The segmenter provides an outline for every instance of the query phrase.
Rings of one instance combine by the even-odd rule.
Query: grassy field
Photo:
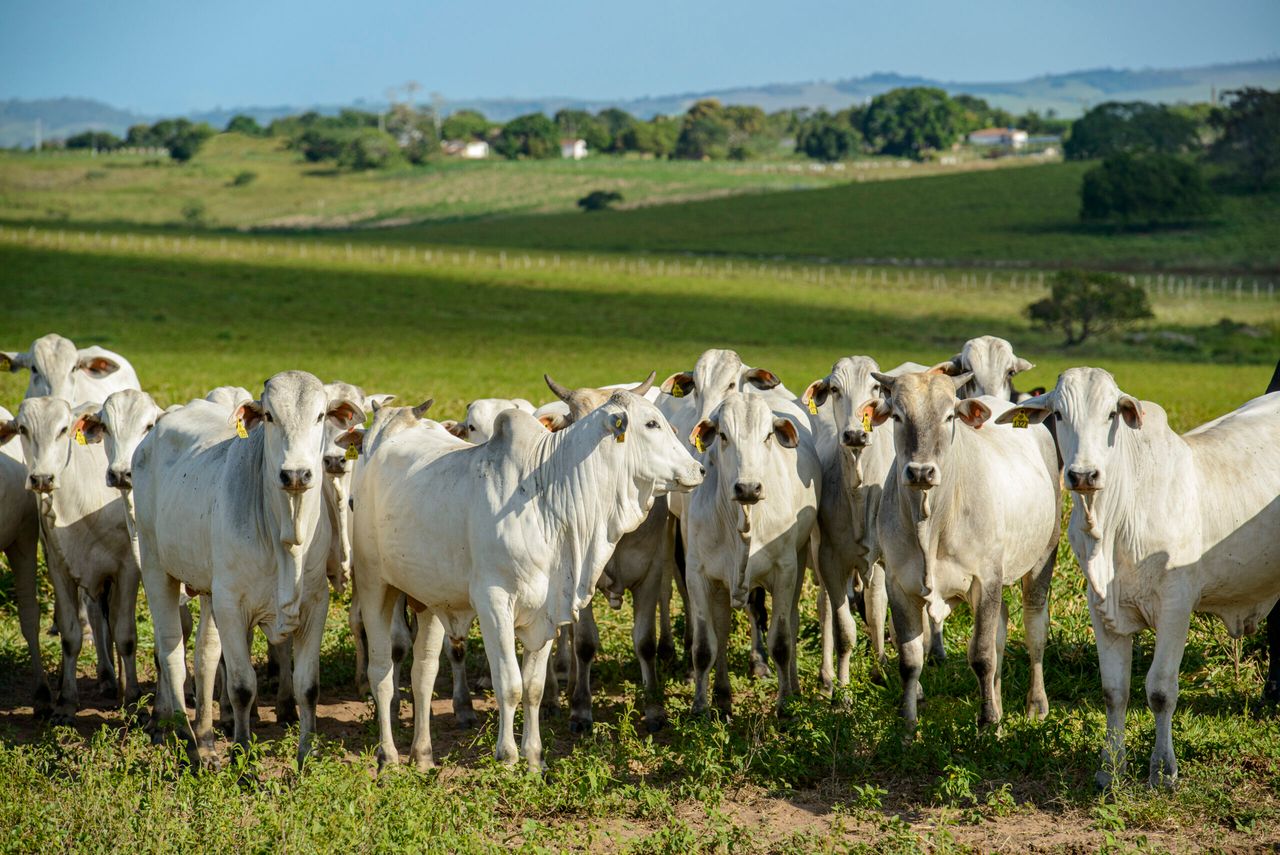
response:
[[[1222,626],[1199,618],[1193,624],[1174,729],[1183,783],[1174,793],[1150,793],[1141,783],[1153,733],[1140,678],[1134,680],[1128,738],[1134,769],[1110,795],[1093,793],[1092,776],[1105,722],[1079,568],[1064,545],[1059,554],[1046,680],[1053,711],[1045,722],[1031,724],[1018,713],[1028,680],[1016,605],[1004,675],[1008,714],[1000,733],[976,731],[976,685],[964,661],[967,613],[949,623],[950,660],[926,671],[921,739],[904,747],[896,718],[896,677],[887,688],[872,684],[862,655],[845,706],[832,706],[817,693],[817,631],[811,590],[801,629],[802,698],[791,721],[771,715],[772,680],[747,681],[743,626],[731,657],[737,713],[729,723],[690,719],[691,687],[676,679],[667,684],[672,726],[652,738],[637,732],[638,671],[630,652],[628,608],[603,615],[595,735],[571,737],[564,717],[543,725],[551,771],[544,782],[492,764],[492,699],[482,697],[480,729],[458,732],[445,700],[435,704],[435,742],[440,769],[424,776],[403,768],[374,779],[372,706],[351,690],[352,650],[341,601],[333,609],[323,656],[319,755],[300,776],[289,768],[297,731],[277,727],[265,694],[259,748],[244,766],[194,777],[88,689],[91,653],[82,662],[87,707],[74,729],[42,730],[28,718],[23,646],[7,576],[0,576],[0,843],[3,851],[274,851],[495,850],[763,851],[1168,850],[1265,847],[1280,840],[1280,720],[1254,705],[1263,681],[1261,641],[1247,640],[1237,667]],[[1280,311],[1271,299],[1157,297],[1150,331],[1181,335],[1176,347],[1105,340],[1064,353],[1050,336],[1027,329],[1019,309],[1039,293],[996,276],[994,287],[935,289],[923,278],[899,286],[895,273],[861,269],[857,284],[815,268],[657,268],[653,258],[544,256],[500,264],[462,252],[395,254],[281,239],[85,235],[6,229],[0,235],[0,348],[17,350],[48,330],[125,352],[161,404],[179,402],[224,382],[255,388],[278,369],[299,367],[413,401],[435,396],[435,418],[457,417],[472,397],[519,395],[544,401],[543,370],[568,383],[604,383],[687,369],[706,346],[732,346],[798,391],[842,354],[871,353],[885,365],[947,358],[971,335],[999,333],[1037,364],[1021,385],[1049,384],[1066,365],[1098,363],[1113,370],[1125,391],[1163,403],[1183,430],[1262,392],[1280,347]],[[16,405],[26,378],[0,377],[0,404]],[[150,631],[144,608],[140,662],[150,680]],[[485,673],[478,634],[470,652],[471,678]],[[1135,657],[1139,676],[1151,662],[1148,636]],[[46,665],[56,662],[57,639],[45,639]],[[1228,332],[1221,318],[1248,325],[1249,334]]]

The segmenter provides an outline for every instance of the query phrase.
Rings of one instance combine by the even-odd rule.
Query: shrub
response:
[[[1033,324],[1046,330],[1060,329],[1065,335],[1064,346],[1075,346],[1092,335],[1104,333],[1153,316],[1146,291],[1115,274],[1068,270],[1055,273],[1051,280],[1051,296],[1026,306],[1026,313]]]
[[[1121,153],[1109,157],[1084,175],[1081,191],[1082,203],[1079,217],[1086,222],[1115,222],[1129,224],[1190,221],[1204,217],[1216,210],[1216,201],[1205,180],[1198,164],[1165,154],[1134,155]]]
[[[255,172],[246,170],[237,173],[231,182],[231,186],[236,187],[246,186],[256,180],[257,175]]]
[[[556,125],[547,117],[540,113],[536,113],[514,118],[504,126],[496,144],[497,150],[509,159],[526,158],[551,158],[559,156],[559,134]]]
[[[188,225],[195,226],[199,226],[204,224],[206,213],[206,208],[203,202],[199,200],[195,200],[185,205],[182,210],[182,216]]]
[[[395,139],[386,133],[372,128],[361,128],[353,133],[343,146],[337,158],[338,164],[356,170],[379,169],[391,165],[399,159],[399,150]]]
[[[613,191],[596,190],[577,200],[577,205],[585,211],[606,210],[612,203],[622,201],[623,197],[620,193]]]

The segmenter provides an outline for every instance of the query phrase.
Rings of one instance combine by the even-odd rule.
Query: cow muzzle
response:
[[[346,474],[346,460],[344,455],[326,455],[323,459],[323,464],[325,472],[330,475],[340,476]]]
[[[50,493],[56,488],[55,476],[51,474],[30,474],[28,478],[27,489],[32,492],[45,494]]]
[[[113,488],[121,490],[128,490],[132,488],[132,479],[131,470],[119,471],[108,469],[106,476],[106,480],[107,486]]]
[[[759,482],[736,482],[733,487],[733,501],[745,505],[753,505],[761,501],[764,497],[763,485]]]
[[[914,489],[921,489],[926,490],[938,485],[939,481],[939,472],[937,466],[931,463],[907,463],[904,467],[904,478],[907,486]]]
[[[847,448],[855,450],[860,450],[868,447],[871,443],[871,437],[866,431],[850,429],[842,432],[841,439],[841,444]]]
[[[1071,491],[1079,493],[1092,493],[1103,489],[1104,483],[1101,471],[1096,468],[1076,466],[1067,467],[1065,474],[1066,487]]]
[[[299,493],[304,492],[312,487],[313,476],[312,469],[282,469],[279,474],[282,487],[286,492]]]

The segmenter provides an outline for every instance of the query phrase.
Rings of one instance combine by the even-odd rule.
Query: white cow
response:
[[[811,434],[800,431],[796,417],[774,411],[761,396],[732,393],[694,428],[689,440],[700,450],[706,449],[705,463],[711,474],[692,495],[687,516],[687,578],[694,632],[695,713],[706,711],[709,668],[716,665],[715,704],[725,716],[730,715],[731,699],[726,657],[732,621],[730,607],[745,609],[752,589],[768,590],[774,607],[767,640],[778,673],[778,712],[798,688],[798,670],[795,652],[799,597],[804,575],[806,551],[817,520],[822,472]]]
[[[523,754],[533,769],[542,768],[539,710],[550,646],[559,625],[571,622],[593,593],[599,575],[621,536],[639,526],[655,498],[669,490],[688,490],[701,481],[701,469],[677,441],[656,406],[636,396],[621,392],[564,432],[549,433],[527,413],[513,409],[498,416],[492,438],[483,445],[460,448],[441,439],[411,416],[391,407],[380,412],[367,435],[368,448],[355,475],[354,573],[369,636],[369,671],[378,710],[381,763],[399,762],[391,727],[390,624],[397,591],[406,592],[412,606],[434,617],[417,636],[414,653],[415,733],[411,756],[419,767],[431,766],[430,697],[444,632],[461,639],[478,615],[499,708],[496,756],[501,762],[515,762],[514,715],[523,695],[525,722]],[[515,654],[517,636],[525,646],[523,675]]]
[[[1016,403],[1029,396],[1016,390],[1013,385],[1013,379],[1017,374],[1034,369],[1034,364],[1014,353],[1011,343],[1003,338],[987,335],[968,340],[963,345],[960,351],[947,362],[940,363],[943,372],[953,377],[967,372],[971,375],[970,380],[956,394],[962,398],[977,397],[985,395]]]
[[[475,444],[486,442],[492,434],[493,425],[499,413],[512,409],[517,409],[534,415],[535,409],[532,403],[524,399],[485,398],[472,401],[468,406],[466,416],[460,421],[447,420],[440,423],[453,435]]]
[[[47,561],[55,591],[57,619],[62,640],[61,691],[52,717],[55,722],[70,723],[78,707],[76,664],[82,641],[82,629],[78,614],[80,591],[103,608],[104,630],[94,632],[101,691],[112,698],[118,690],[111,647],[118,649],[125,678],[124,702],[131,705],[140,698],[136,669],[136,605],[139,574],[127,527],[124,503],[116,490],[106,486],[107,457],[100,446],[88,444],[82,431],[85,417],[98,409],[98,404],[84,404],[78,409],[59,397],[25,398],[15,418],[0,425],[0,443],[19,434],[26,466],[28,489],[36,494]]]
[[[364,422],[363,402],[329,397],[320,381],[306,372],[286,371],[267,380],[260,400],[239,403],[230,416],[220,404],[197,400],[164,418],[140,445],[134,456],[134,493],[144,583],[152,613],[158,654],[166,674],[166,696],[157,700],[158,711],[173,715],[183,708],[172,687],[182,686],[185,669],[178,613],[180,585],[210,595],[217,628],[198,650],[198,729],[194,735],[184,714],[182,732],[193,760],[198,760],[197,740],[206,748],[212,743],[211,714],[213,667],[219,651],[224,654],[238,745],[247,749],[256,682],[248,645],[253,627],[261,627],[273,645],[292,639],[295,655],[293,682],[300,707],[299,764],[306,758],[314,731],[320,647],[329,594],[326,566],[332,534],[320,486],[326,420],[347,428]]]
[[[1280,597],[1280,485],[1280,393],[1267,394],[1181,436],[1172,431],[1160,406],[1122,393],[1111,374],[1099,368],[1072,368],[1061,374],[1054,389],[1000,416],[999,422],[1041,421],[1051,413],[1056,416],[1068,490],[1075,492],[1068,539],[1087,580],[1087,596],[1096,639],[1107,718],[1107,740],[1096,782],[1105,788],[1124,763],[1124,728],[1129,692],[1134,634],[1149,627],[1156,631],[1155,651],[1146,681],[1147,700],[1155,720],[1155,741],[1149,765],[1149,784],[1173,784],[1178,774],[1170,727],[1178,696],[1178,675],[1193,611],[1219,616],[1233,639],[1252,632]]]
[[[1042,718],[1048,710],[1041,665],[1048,628],[1048,599],[1059,532],[1060,491],[1052,439],[1044,428],[1022,431],[987,424],[1012,404],[989,397],[958,400],[955,391],[971,379],[967,373],[952,378],[932,371],[895,376],[873,373],[889,397],[866,402],[864,411],[877,426],[892,417],[897,454],[886,481],[876,528],[885,563],[903,686],[902,715],[914,730],[924,649],[922,610],[939,623],[949,614],[952,602],[967,600],[975,619],[967,657],[978,679],[982,702],[978,726],[993,724],[1002,718],[1001,672],[1008,617],[1001,589],[1021,580],[1026,641],[1031,665],[1031,685],[1027,700],[1027,715]]]
[[[25,397],[53,396],[78,404],[94,401],[101,402],[114,391],[140,388],[134,369],[123,356],[97,346],[78,348],[69,340],[55,333],[51,333],[34,341],[26,352],[0,352],[0,370],[7,368],[11,371],[30,370],[31,374]]]
[[[819,515],[821,536],[818,565],[825,590],[844,593],[854,583],[873,651],[873,676],[883,681],[887,664],[885,637],[888,604],[884,568],[877,540],[876,525],[884,483],[896,453],[892,430],[874,431],[870,421],[864,422],[860,414],[864,402],[884,396],[873,374],[881,370],[877,362],[869,356],[850,356],[839,359],[826,377],[811,382],[801,397],[814,415],[826,415],[832,420],[831,441],[826,430],[817,431],[817,448],[824,472]],[[827,690],[835,683],[847,685],[849,678],[849,658],[856,636],[847,598],[836,594],[830,597],[831,612],[826,617],[823,636],[821,676]],[[905,363],[887,372],[891,377],[926,368],[915,363]],[[832,662],[833,646],[839,657]]]
[[[39,528],[36,502],[32,493],[27,490],[27,473],[21,445],[13,443],[0,445],[0,550],[4,551],[14,575],[14,586],[22,633],[27,643],[31,670],[33,711],[38,718],[48,715],[52,709],[52,700],[40,653],[39,638],[40,609],[37,598],[37,547]],[[0,425],[12,422],[13,416],[9,411],[0,406]]]

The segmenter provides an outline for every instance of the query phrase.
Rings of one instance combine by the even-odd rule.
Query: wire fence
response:
[[[166,235],[0,226],[0,244],[134,255],[171,255],[213,260],[339,265],[397,269],[478,269],[500,271],[564,271],[626,276],[713,279],[749,278],[853,288],[864,287],[946,291],[956,290],[1029,292],[1044,291],[1051,272],[993,262],[990,268],[947,269],[943,260],[917,259],[882,259],[869,263],[795,261],[780,259],[764,261],[690,255],[666,256],[462,248],[436,245],[427,247],[294,237]],[[1197,299],[1275,300],[1276,280],[1266,276],[1165,273],[1123,273],[1131,283],[1142,286],[1152,297]]]

